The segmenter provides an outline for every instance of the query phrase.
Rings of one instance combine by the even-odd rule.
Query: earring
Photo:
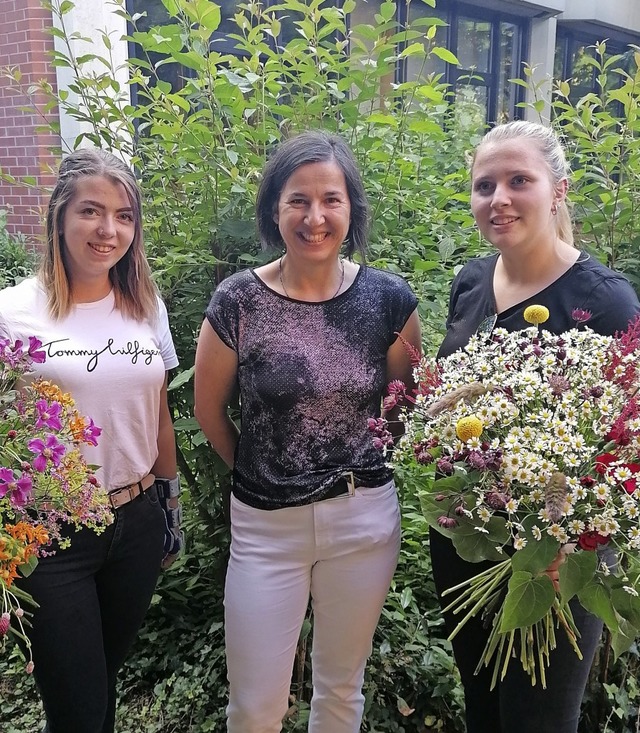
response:
[[[558,209],[558,207],[556,203],[554,203],[551,208],[551,212],[553,216],[557,215]]]

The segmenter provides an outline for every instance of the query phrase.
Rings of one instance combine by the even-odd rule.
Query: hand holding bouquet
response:
[[[83,443],[94,445],[101,431],[91,420],[79,414],[70,395],[45,380],[21,383],[32,370],[32,363],[43,363],[45,356],[39,341],[32,336],[27,347],[20,341],[13,344],[0,337],[0,650],[8,633],[18,634],[29,648],[29,641],[24,632],[25,615],[24,604],[33,603],[28,595],[13,584],[19,574],[28,576],[37,564],[39,555],[52,554],[51,542],[56,539],[61,549],[69,542],[62,539],[60,532],[62,523],[92,527],[98,532],[112,521],[112,515],[105,492],[101,488],[92,470],[86,463],[79,449]]]
[[[578,656],[577,633],[568,602],[574,598],[603,621],[612,633],[615,653],[626,651],[640,630],[640,405],[637,391],[640,384],[640,318],[615,337],[600,336],[583,325],[591,314],[577,310],[572,313],[577,328],[556,336],[540,327],[548,317],[547,308],[532,305],[523,314],[532,327],[514,333],[499,329],[472,337],[465,349],[439,361],[423,358],[416,366],[417,393],[406,397],[414,403],[413,410],[404,414],[405,432],[391,456],[399,477],[419,491],[424,514],[430,525],[451,539],[460,557],[471,562],[496,561],[490,568],[446,592],[454,598],[447,608],[461,618],[452,638],[470,617],[481,614],[490,628],[490,637],[478,666],[494,663],[493,684],[505,675],[509,663],[518,658],[534,685],[539,677],[544,687],[550,652],[556,645],[556,632],[566,634]],[[383,421],[370,421],[377,444],[389,449]],[[402,386],[392,382],[388,401],[401,398]]]

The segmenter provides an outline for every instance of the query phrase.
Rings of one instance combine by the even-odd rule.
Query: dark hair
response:
[[[82,148],[74,151],[64,158],[60,164],[58,179],[49,202],[46,220],[47,243],[39,275],[48,294],[50,314],[57,319],[65,317],[73,305],[66,259],[66,250],[63,231],[63,223],[67,206],[76,193],[78,181],[85,177],[96,176],[105,178],[124,187],[131,206],[135,229],[133,240],[127,252],[110,271],[109,275],[114,291],[116,306],[131,317],[140,320],[155,316],[157,308],[156,292],[145,255],[142,230],[141,193],[133,172],[123,161],[107,151],[90,148]]]
[[[265,166],[256,201],[256,217],[258,229],[263,246],[280,247],[284,244],[277,224],[274,219],[282,191],[291,175],[301,166],[317,162],[334,161],[340,168],[344,175],[351,208],[350,224],[346,239],[346,254],[349,258],[356,250],[364,259],[366,255],[369,223],[369,207],[361,176],[353,154],[346,142],[341,137],[318,130],[313,130],[301,133],[280,144]]]

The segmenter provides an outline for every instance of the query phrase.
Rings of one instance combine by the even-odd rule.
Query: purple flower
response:
[[[5,467],[0,467],[0,498],[4,497],[10,487],[10,483],[14,482],[14,475],[12,470]]]
[[[66,450],[64,445],[60,444],[55,435],[49,434],[44,441],[41,439],[35,439],[30,441],[27,446],[32,453],[36,454],[36,458],[33,461],[33,466],[35,470],[42,473],[46,470],[48,460],[51,460],[54,466],[58,466]]]
[[[454,467],[452,461],[447,457],[440,457],[436,462],[437,470],[445,476],[452,475],[454,471]]]
[[[486,468],[486,460],[484,456],[478,451],[472,451],[467,455],[466,460],[467,464],[473,468],[477,469],[482,470]]]
[[[452,529],[456,527],[458,523],[454,518],[442,515],[443,516],[438,517],[437,521],[438,525],[444,528],[448,529]]]
[[[9,493],[9,502],[13,507],[18,508],[24,507],[32,491],[32,480],[28,474],[23,473],[20,478],[16,480],[13,471],[3,466],[0,470],[0,499]]]
[[[571,315],[572,318],[577,324],[584,323],[591,319],[592,315],[590,311],[577,308],[572,310]]]
[[[58,431],[62,429],[62,424],[59,417],[63,408],[58,402],[54,402],[49,405],[47,401],[43,399],[37,401],[36,406],[38,417],[36,423],[36,428],[46,427]]]
[[[16,508],[21,508],[25,506],[31,494],[33,487],[32,481],[29,475],[24,472],[19,479],[12,484],[12,492],[10,498],[11,505]]]
[[[90,418],[89,426],[88,424],[83,430],[83,439],[85,443],[95,446],[97,445],[97,438],[102,434],[102,429],[94,424],[94,420]]]
[[[0,638],[4,637],[8,632],[10,625],[10,614],[7,612],[3,612],[0,616]]]
[[[43,343],[37,338],[33,336],[29,336],[29,344],[28,353],[32,361],[36,363],[43,363],[46,358],[46,354],[44,350],[39,350]]]

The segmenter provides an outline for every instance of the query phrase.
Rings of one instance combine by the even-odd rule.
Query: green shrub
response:
[[[12,285],[33,274],[36,266],[36,255],[27,242],[26,237],[19,235],[11,235],[7,230],[7,210],[0,208],[0,289]]]

